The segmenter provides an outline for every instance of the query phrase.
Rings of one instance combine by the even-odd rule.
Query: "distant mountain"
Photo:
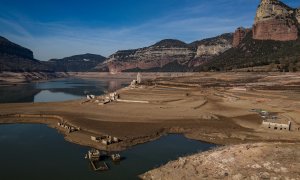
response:
[[[13,55],[24,58],[30,59],[34,59],[32,51],[19,45],[12,42],[5,38],[0,36],[0,53],[2,54]]]
[[[93,67],[94,68],[100,63],[104,62],[106,59],[107,58],[100,55],[92,54],[83,54],[81,55],[76,55],[68,57],[66,57],[62,59],[51,59],[45,63],[55,71],[60,72],[80,72],[93,71]]]
[[[173,39],[166,39],[162,40],[158,42],[151,46],[149,47],[155,47],[170,48],[185,48],[183,47],[189,48],[190,46],[184,42],[179,40]]]
[[[103,62],[106,58],[100,55],[91,54],[87,54],[77,55],[60,59],[52,59],[48,61],[41,61],[34,59],[33,52],[30,50],[12,42],[5,38],[0,36],[0,71],[23,72],[78,72],[93,71],[98,64]]]
[[[30,50],[14,43],[5,38],[0,36],[0,72],[3,71],[12,71],[16,72],[33,71],[37,71],[46,72],[53,71],[43,63],[39,61],[34,59],[33,52]]]
[[[192,67],[197,66],[204,62],[221,53],[232,47],[232,34],[225,34],[212,38],[206,39],[188,44],[179,40],[171,39],[166,39],[158,42],[151,46],[138,49],[118,51],[110,56],[106,61],[96,67],[97,70],[104,71],[108,71],[112,73],[122,72],[141,71],[151,72],[162,71],[174,72],[179,71],[188,71]]]

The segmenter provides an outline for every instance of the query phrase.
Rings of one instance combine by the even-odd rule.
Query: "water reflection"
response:
[[[23,102],[33,102],[34,100],[34,96],[40,92],[41,90],[36,88],[34,84],[24,84],[26,85],[7,86],[0,86],[0,103],[4,103]]]
[[[43,82],[38,82],[27,84],[18,85],[10,86],[4,86],[0,87],[0,103],[5,103],[28,102],[45,102],[62,101],[79,99],[86,96],[88,94],[100,95],[106,92],[112,92],[125,86],[130,82],[130,79],[103,79],[95,80],[97,79],[88,80],[72,78],[62,79],[54,80]]]
[[[111,80],[109,81],[108,82],[108,90],[109,92],[113,92],[123,87],[124,85],[125,84],[120,81],[116,80]]]
[[[42,91],[35,95],[34,98],[34,102],[51,102],[66,101],[70,100],[79,99],[81,98],[81,96],[77,96],[75,95],[69,94],[62,92],[52,92],[48,90],[42,90]]]

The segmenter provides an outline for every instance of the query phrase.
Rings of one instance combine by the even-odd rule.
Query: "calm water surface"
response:
[[[51,180],[56,179],[80,179],[84,180],[103,179],[137,179],[137,175],[141,174],[149,170],[176,159],[181,156],[207,150],[215,146],[215,145],[187,139],[181,135],[171,135],[165,136],[155,141],[136,146],[120,153],[125,159],[117,165],[108,160],[107,162],[110,168],[108,172],[92,172],[89,162],[83,158],[89,148],[66,142],[61,134],[54,129],[49,128],[45,125],[21,124],[14,125],[0,125],[0,179],[4,180],[9,179]],[[62,79],[45,82],[28,84],[24,85],[0,87],[0,103],[25,102],[43,102],[71,100],[81,98],[88,94],[100,95],[107,91],[112,91],[126,85],[127,81],[122,81],[67,79]]]
[[[18,85],[12,86],[0,86],[0,103],[30,102],[47,102],[64,101],[78,99],[84,97],[88,94],[100,95],[106,92],[111,92],[121,88],[129,84],[130,79],[123,79],[111,80],[107,79],[101,80],[102,79],[97,80],[93,79],[87,80],[72,78],[66,79],[60,79],[42,82],[35,82],[27,84]]]
[[[22,124],[14,125],[1,125],[0,128],[0,179],[41,179],[45,180],[62,179],[80,179],[85,180],[92,179],[137,179],[137,175],[145,172],[148,170],[166,163],[170,160],[174,160],[180,156],[207,150],[215,146],[214,145],[197,141],[187,139],[181,135],[171,135],[165,136],[155,141],[140,145],[124,151],[120,153],[125,159],[117,165],[107,160],[110,170],[105,172],[96,172],[92,171],[88,161],[83,158],[89,148],[66,142],[61,134],[57,133],[56,129],[51,129],[44,125]]]

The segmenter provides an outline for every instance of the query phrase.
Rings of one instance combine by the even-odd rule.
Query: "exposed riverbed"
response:
[[[171,135],[165,136],[155,141],[135,146],[119,153],[125,158],[120,164],[116,165],[108,160],[107,162],[110,168],[108,172],[96,172],[92,171],[88,161],[83,158],[89,148],[70,143],[64,140],[64,137],[55,130],[50,128],[45,125],[33,124],[10,124],[10,125],[0,125],[0,144],[1,148],[0,165],[1,170],[0,179],[100,179],[135,179],[139,175],[149,170],[176,159],[180,156],[191,154],[209,149],[215,145],[198,141],[190,140],[181,135]],[[43,82],[38,82],[20,85],[0,87],[1,94],[0,103],[38,102],[51,102],[81,99],[87,94],[92,94],[99,95],[109,91],[113,91],[127,85],[125,80],[120,81],[116,80],[93,80],[71,79],[62,79]]]

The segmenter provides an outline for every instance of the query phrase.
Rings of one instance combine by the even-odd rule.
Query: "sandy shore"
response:
[[[197,73],[186,76],[166,76],[152,80],[135,89],[125,88],[118,91],[122,100],[148,101],[150,103],[137,103],[115,102],[100,106],[96,103],[83,103],[85,100],[56,103],[34,103],[0,104],[0,123],[43,123],[57,129],[65,135],[66,140],[83,145],[105,150],[119,151],[134,145],[156,139],[167,133],[182,133],[189,138],[224,145],[261,142],[268,144],[281,143],[298,143],[300,138],[300,118],[300,74],[266,74],[244,73]],[[284,122],[292,121],[292,131],[283,131],[263,128],[261,125],[263,118],[250,109],[263,109],[276,114]],[[90,136],[110,135],[120,138],[121,142],[106,146],[92,141]],[[57,123],[63,121],[75,127],[80,127],[80,131],[69,133],[57,126]]]

